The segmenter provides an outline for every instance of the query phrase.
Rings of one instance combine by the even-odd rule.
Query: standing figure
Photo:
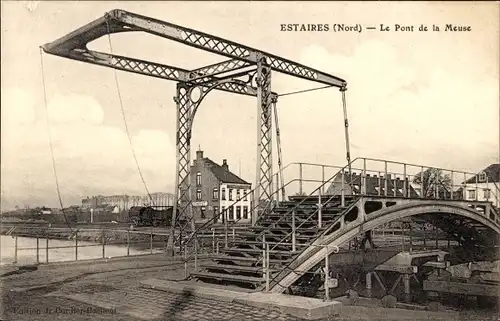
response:
[[[372,232],[371,230],[364,232],[364,236],[361,242],[361,244],[360,248],[364,250],[365,248],[366,241],[368,241],[372,249],[373,249],[377,248],[374,243],[372,237]]]

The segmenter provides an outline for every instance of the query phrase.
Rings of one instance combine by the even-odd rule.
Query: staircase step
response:
[[[240,245],[238,244],[245,245],[257,245],[260,249],[262,246],[262,242],[260,241],[251,241],[244,240],[240,241],[231,242],[231,244],[236,245]],[[297,243],[296,246],[299,247],[306,247],[310,245],[306,243],[305,243]],[[288,244],[281,244],[279,245],[286,246],[291,246],[290,242],[285,242]],[[273,244],[272,246],[274,246]]]
[[[251,241],[249,242],[256,242],[262,244],[262,237],[263,236],[258,233],[254,233],[248,232],[247,234],[243,235],[241,235],[241,238],[245,240],[243,242]],[[291,240],[291,235],[279,234],[270,235],[272,234],[266,234],[266,240],[278,239],[280,241],[284,238],[290,238]],[[311,235],[305,234],[301,234],[297,233],[296,236],[296,240],[306,240],[306,241],[317,236],[317,234]],[[259,237],[261,239],[256,239]]]
[[[223,255],[218,255],[214,257],[213,258],[214,261],[231,261],[236,262],[234,261],[249,262],[255,262],[259,261],[262,262],[260,258],[258,257],[243,257],[239,256]],[[270,258],[270,263],[287,263],[292,259],[290,258],[279,258],[281,259]]]
[[[226,253],[230,252],[235,253],[253,253],[262,254],[262,249],[239,248],[237,248],[239,247],[232,247],[228,248],[225,248],[220,251]],[[272,254],[290,255],[294,255],[293,254],[290,250],[286,251],[278,250],[270,250],[269,253]],[[271,244],[269,248],[272,248]]]
[[[267,230],[268,231],[273,232],[271,231],[281,232],[285,232],[289,233],[292,231],[292,227],[275,227],[259,226],[255,226],[251,229],[259,232]],[[302,232],[313,232],[317,233],[325,228],[321,228],[313,227],[309,228],[301,227],[297,227],[295,231],[299,233]]]
[[[199,271],[197,272],[192,272],[191,275],[200,278],[206,278],[222,280],[227,280],[240,282],[245,283],[249,283],[255,285],[260,285],[263,281],[262,277],[252,277],[248,276],[236,275],[220,273],[215,273]]]
[[[260,266],[252,266],[234,265],[218,264],[214,262],[210,262],[210,263],[201,264],[200,267],[206,269],[218,269],[222,270],[239,271],[249,272],[262,273],[264,267]],[[276,272],[279,270],[274,269],[270,269],[271,272]]]

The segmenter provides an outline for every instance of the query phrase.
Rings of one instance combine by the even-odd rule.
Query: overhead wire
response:
[[[53,148],[52,137],[50,129],[49,114],[47,100],[47,96],[46,89],[44,68],[43,59],[43,52],[40,46],[40,55],[41,73],[44,102],[45,112],[47,127],[46,126],[48,135],[50,151],[55,182],[58,199],[61,210],[66,224],[73,234],[73,230],[70,224],[64,211],[64,208],[60,190],[59,181],[57,173],[57,169],[55,159]]]
[[[150,193],[148,188],[137,158],[134,146],[133,145],[126,117],[120,88],[119,83],[118,77],[116,69],[113,68],[114,76],[115,83],[118,95],[120,107],[125,129],[127,136],[131,149],[136,166],[138,173],[152,205],[155,206],[154,201]],[[110,32],[109,22],[106,19],[107,31],[109,48],[111,54],[113,54],[113,50]]]
[[[279,97],[281,97],[291,95],[292,95],[314,91],[329,88],[333,86],[334,85],[328,85],[326,86],[318,87],[310,89],[303,90],[292,92],[281,94],[276,95]]]

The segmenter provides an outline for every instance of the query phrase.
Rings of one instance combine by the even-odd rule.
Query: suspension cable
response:
[[[343,87],[341,88],[342,98],[343,111],[344,119],[345,135],[346,151],[346,158],[349,169],[349,175],[351,178],[351,184],[352,182],[352,176],[351,163],[350,150],[349,129],[349,125],[347,113],[346,98],[345,94],[346,88],[347,87]]]
[[[123,106],[123,102],[117,73],[116,69],[113,68],[114,74],[114,78],[119,100],[120,107],[123,120],[124,121],[124,125],[133,156],[139,175],[152,205],[155,206],[154,201],[150,193],[145,180],[137,158],[130,134],[126,118],[125,111]],[[109,22],[110,21],[106,20],[108,40],[110,52],[112,55],[113,53],[112,43],[111,40]]]
[[[282,195],[282,199],[284,202],[285,198],[285,191],[284,178],[282,168],[282,157],[281,144],[280,133],[278,117],[277,104],[277,98],[272,101],[273,106],[273,110],[275,122],[276,130],[276,138],[278,157],[278,167],[279,179],[281,184],[282,192],[281,190]]]
[[[303,90],[292,92],[281,94],[276,95],[279,97],[280,97],[284,96],[297,94],[304,93],[312,91],[314,91],[329,88],[333,86],[334,85],[328,85],[326,86],[318,87],[310,89]]]
[[[50,125],[48,113],[48,109],[46,88],[44,71],[43,58],[43,54],[42,47],[40,47],[40,58],[42,85],[44,101],[45,112],[47,128],[51,158],[57,194],[60,207],[66,224],[70,230],[71,233],[73,233],[73,230],[68,220],[64,211],[64,208],[60,191],[59,181],[58,177],[53,148],[52,137],[50,129]]]

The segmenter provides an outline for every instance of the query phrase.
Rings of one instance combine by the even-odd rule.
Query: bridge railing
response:
[[[248,223],[248,217],[254,223],[264,214],[268,212],[281,201],[287,200],[289,196],[296,195],[307,195],[319,185],[326,186],[324,183],[343,167],[339,166],[302,162],[295,162],[285,166],[279,171],[271,176],[272,187],[267,183],[261,183],[257,186],[261,189],[270,190],[269,195],[270,201],[262,201],[258,202],[255,194],[258,187],[256,187],[236,199],[228,206],[223,209],[221,209],[199,227],[183,242],[187,246],[196,235],[209,231],[212,228],[222,223],[224,227],[225,239],[225,246],[227,246],[230,232],[237,226],[243,223]],[[251,199],[250,206],[247,218],[241,212],[237,215],[236,207],[241,205],[245,199]],[[192,243],[190,247],[195,247]]]
[[[482,177],[481,173],[477,173],[395,161],[371,158],[357,158],[342,174],[338,174],[333,183],[327,190],[327,194],[341,194],[342,184],[349,187],[343,191],[348,195],[359,195],[429,199],[444,200],[461,200],[473,203],[488,203],[498,209],[500,205],[500,187],[494,182],[490,182],[487,176]]]
[[[265,266],[266,262],[266,252],[274,250],[277,246],[286,244],[288,239],[292,239],[292,251],[295,251],[295,230],[308,222],[315,221],[321,227],[321,214],[323,205],[331,201],[335,196],[340,197],[342,206],[346,203],[346,195],[359,196],[378,196],[400,198],[406,198],[448,200],[465,200],[465,189],[473,177],[476,191],[480,188],[478,176],[472,172],[449,170],[436,167],[418,165],[393,161],[369,158],[356,158],[343,168],[335,175],[316,188],[310,195],[318,198],[318,208],[298,226],[293,225],[292,231],[270,247],[266,246],[265,231],[262,231],[264,253],[256,263]],[[292,209],[283,215],[276,223],[291,214],[293,223],[293,217],[296,209],[305,201],[301,201]],[[481,202],[476,193],[475,197],[471,202],[474,208],[478,209],[474,203],[493,203],[487,199]],[[456,174],[463,175],[464,179],[455,184],[454,178]],[[499,224],[498,216],[492,217],[490,212],[489,218]],[[323,191],[326,184],[330,184],[325,195]],[[492,188],[494,184],[488,185],[486,180],[486,188]],[[284,268],[289,268],[290,263]],[[276,275],[271,281],[275,281]],[[335,228],[336,224],[331,227]]]
[[[2,264],[44,264],[58,262],[65,262],[91,260],[150,255],[164,253],[166,249],[168,234],[152,230],[148,231],[141,231],[126,229],[77,229],[41,227],[2,226],[0,233],[2,240]],[[201,247],[196,255],[204,255],[218,252],[218,243],[223,239],[223,235],[214,233],[213,235],[200,235],[198,243]],[[7,236],[6,230],[10,232]]]
[[[492,182],[481,182],[476,173],[381,159],[369,158],[357,158],[344,167],[310,163],[291,163],[272,176],[273,188],[268,196],[272,201],[260,203],[254,201],[256,188],[243,195],[240,200],[248,197],[252,199],[249,216],[254,218],[253,222],[276,206],[278,202],[285,200],[292,195],[308,195],[313,196],[324,195],[323,203],[327,202],[335,196],[340,196],[342,204],[345,204],[345,197],[349,195],[360,196],[375,196],[469,201],[471,207],[481,211],[487,212],[484,204],[489,203],[493,206],[498,206],[500,194],[498,186]],[[243,215],[237,216],[234,210],[240,201],[236,199],[232,204],[215,215],[188,237],[186,244],[195,236],[213,227],[217,221],[224,220],[224,243],[227,248],[231,233],[244,219]],[[489,212],[490,219],[500,223],[497,213]],[[319,207],[306,222],[317,217],[321,211]],[[485,190],[490,190],[488,197],[482,199],[479,194]],[[474,198],[468,198],[470,189],[474,191]],[[291,211],[282,215],[282,219],[291,215]],[[269,188],[269,185],[265,186],[259,184],[259,188]],[[287,182],[283,184],[285,180],[280,177],[287,177]]]

